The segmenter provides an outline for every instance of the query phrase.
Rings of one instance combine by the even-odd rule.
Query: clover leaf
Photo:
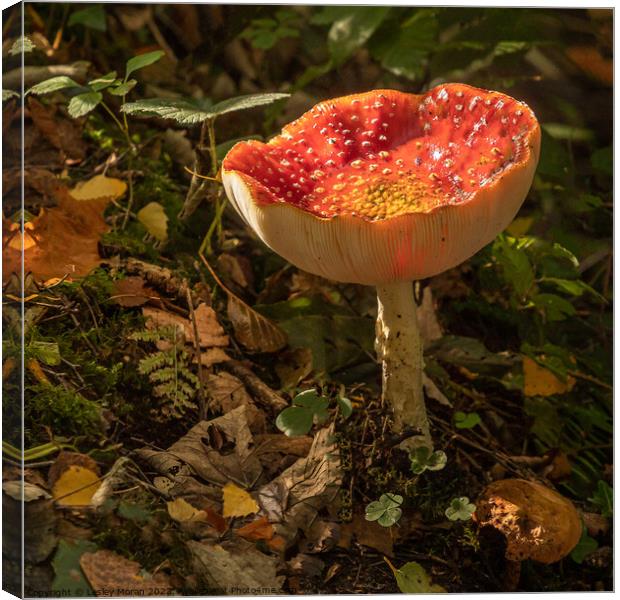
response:
[[[400,519],[402,512],[401,506],[403,501],[403,497],[396,494],[387,493],[382,495],[378,501],[374,501],[368,504],[365,511],[365,518],[369,521],[377,521],[378,524],[384,527],[389,527],[393,525]]]
[[[320,424],[327,420],[328,416],[327,408],[329,404],[329,400],[319,395],[313,388],[300,393],[293,400],[293,405],[283,410],[278,416],[276,420],[276,427],[288,436],[303,435],[307,434],[314,423]]]
[[[459,411],[454,413],[454,420],[456,428],[461,429],[470,429],[481,423],[481,418],[479,414],[475,412],[467,413]]]
[[[448,519],[452,521],[460,520],[465,521],[470,520],[477,507],[472,503],[470,503],[468,497],[459,497],[457,498],[453,498],[449,507],[445,510],[445,514]]]
[[[440,470],[444,468],[447,462],[447,456],[442,450],[434,451],[428,447],[422,446],[415,449],[410,456],[412,473],[416,474],[420,474],[427,470],[434,471]]]

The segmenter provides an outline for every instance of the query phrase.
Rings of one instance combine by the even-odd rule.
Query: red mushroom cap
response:
[[[506,95],[461,84],[443,84],[421,96],[390,90],[380,90],[323,101],[288,126],[266,144],[254,141],[237,143],[223,161],[222,178],[228,197],[245,220],[271,249],[302,269],[334,280],[374,285],[429,277],[463,262],[490,241],[511,222],[526,197],[539,158],[540,132],[537,120],[528,106]]]

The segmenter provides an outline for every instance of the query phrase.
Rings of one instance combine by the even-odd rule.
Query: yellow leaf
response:
[[[97,491],[101,484],[99,476],[91,470],[82,466],[76,465],[70,465],[60,476],[53,485],[52,494],[55,500],[60,504],[66,506],[89,506],[93,495]]]
[[[137,218],[144,226],[150,234],[158,240],[164,242],[167,238],[167,226],[168,218],[162,205],[157,202],[150,202],[137,213]]]
[[[532,359],[524,355],[523,360],[524,384],[524,392],[526,396],[548,396],[562,394],[569,392],[575,386],[575,379],[569,375],[564,383],[553,372],[541,366]]]
[[[179,497],[174,500],[167,502],[167,509],[169,514],[172,519],[179,522],[198,521],[206,522],[206,512],[197,509],[181,497]]]
[[[223,517],[242,517],[250,514],[255,513],[259,510],[259,506],[249,493],[232,483],[227,483],[223,488]]]
[[[87,181],[78,183],[73,189],[69,191],[70,195],[76,200],[83,201],[90,201],[102,198],[105,198],[117,200],[123,196],[127,188],[126,183],[119,179],[106,177],[105,175],[97,175]]]

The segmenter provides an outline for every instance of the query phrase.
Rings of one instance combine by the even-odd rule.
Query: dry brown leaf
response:
[[[610,87],[613,85],[613,60],[610,58],[605,58],[596,46],[572,46],[567,48],[566,53],[571,60],[585,73],[597,82]]]
[[[229,482],[222,488],[223,498],[223,515],[225,518],[232,517],[243,517],[258,512],[259,506],[251,495],[246,491],[240,488],[233,483]]]
[[[296,348],[289,349],[279,355],[279,360],[275,367],[276,373],[280,379],[281,387],[285,390],[295,387],[301,381],[311,373],[313,368],[313,356],[311,348]]]
[[[141,306],[152,300],[159,299],[159,295],[153,290],[145,285],[144,278],[137,276],[128,276],[123,279],[114,281],[114,293],[110,298],[114,303],[124,307],[130,307]]]
[[[273,527],[268,521],[267,517],[263,516],[258,519],[247,524],[235,530],[236,534],[250,541],[271,540],[274,536],[274,531]]]
[[[170,584],[168,576],[160,572],[154,575],[147,574],[139,563],[125,558],[109,550],[99,550],[93,553],[87,552],[80,557],[80,565],[87,579],[97,596],[101,597],[120,596],[168,596],[173,594],[174,590]]]
[[[212,526],[221,533],[225,531],[227,527],[226,522],[223,517],[213,510],[208,507],[204,509],[200,510],[196,508],[188,502],[183,497],[179,497],[171,501],[167,502],[167,509],[169,514],[172,519],[180,523],[205,523]]]
[[[82,138],[80,131],[74,122],[54,114],[53,112],[32,96],[28,97],[28,108],[31,119],[39,131],[53,146],[61,151],[70,158],[79,160],[84,158],[86,154],[86,145]]]
[[[217,347],[212,347],[214,348],[209,348],[205,351],[201,352],[200,360],[202,365],[209,367],[230,360],[230,358],[225,351]]]
[[[57,193],[58,206],[41,210],[40,214],[28,223],[29,227],[24,236],[24,268],[26,273],[31,272],[35,279],[44,281],[56,277],[61,278],[67,276],[74,278],[86,275],[102,261],[97,250],[100,236],[109,229],[103,217],[103,212],[110,198],[101,198],[87,203],[74,200],[65,188],[61,188]],[[6,283],[12,274],[21,272],[21,238],[19,232],[11,229],[11,224],[3,220],[3,276]]]
[[[199,342],[201,347],[220,347],[227,346],[229,342],[228,337],[219,323],[215,311],[202,302],[195,310],[196,323],[198,331]],[[194,344],[194,334],[193,325],[190,320],[173,313],[160,309],[149,307],[143,307],[143,314],[147,320],[146,325],[147,329],[152,329],[173,326],[179,328],[183,333],[188,343]]]
[[[572,376],[567,376],[566,382],[562,382],[554,373],[540,365],[528,356],[523,356],[524,386],[524,394],[527,396],[548,396],[567,393],[572,390],[576,382]]]
[[[381,526],[376,522],[370,522],[366,520],[363,514],[355,513],[351,522],[342,524],[338,544],[342,548],[349,549],[354,538],[361,545],[376,549],[382,554],[390,557],[394,557],[393,546],[393,537],[389,529]]]

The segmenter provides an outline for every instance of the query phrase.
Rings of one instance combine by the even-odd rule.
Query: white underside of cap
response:
[[[223,171],[222,178],[228,197],[239,213],[267,246],[300,269],[337,281],[373,285],[427,278],[460,264],[494,239],[513,220],[525,198],[533,180],[539,149],[539,137],[534,135],[533,148],[526,162],[510,167],[487,187],[483,187],[469,200],[458,205],[443,206],[428,213],[407,214],[380,221],[370,221],[348,215],[329,218],[322,218],[285,203],[271,204],[257,204],[248,186],[236,171]],[[499,188],[504,191],[502,197],[498,197]]]

